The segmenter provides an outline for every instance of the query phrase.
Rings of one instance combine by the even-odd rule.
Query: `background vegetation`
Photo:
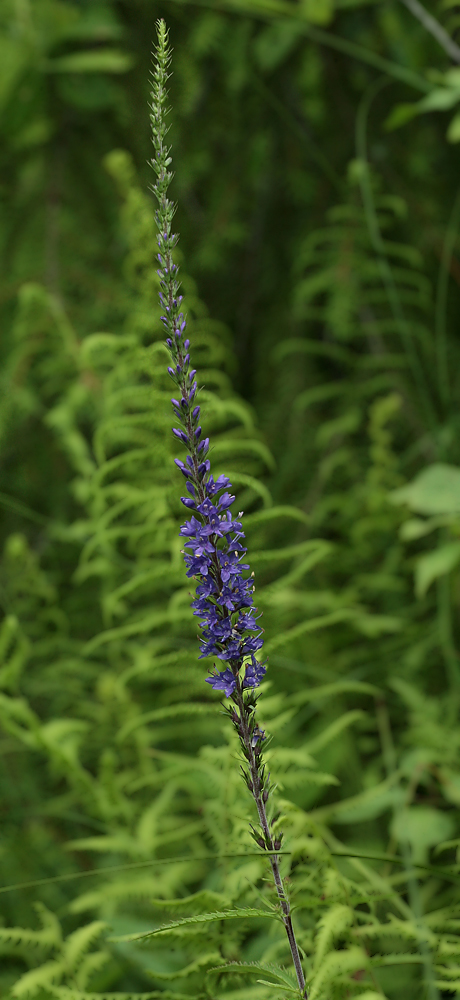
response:
[[[459,352],[457,325],[460,275],[458,158],[460,77],[455,39],[460,22],[457,0],[431,0],[425,7],[445,30],[444,48],[400,0],[214,0],[201,4],[148,0],[3,0],[0,9],[0,233],[1,391],[0,412],[1,599],[0,670],[2,997],[66,1000],[121,997],[264,999],[291,996],[288,955],[263,860],[251,853],[250,804],[238,775],[233,737],[203,679],[178,538],[180,511],[158,306],[147,103],[150,53],[156,17],[166,17],[174,50],[171,133],[184,285],[215,468],[230,474],[243,510],[271,665],[261,702],[287,838],[284,863],[313,1000],[442,1000],[460,992],[459,896],[460,764],[458,621],[460,546]],[[141,944],[125,937],[169,926]]]

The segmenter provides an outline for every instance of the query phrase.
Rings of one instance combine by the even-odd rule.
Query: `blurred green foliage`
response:
[[[199,662],[178,533],[181,515],[157,297],[154,221],[149,179],[148,72],[156,17],[166,17],[174,50],[171,126],[184,287],[207,429],[213,437],[215,470],[230,474],[243,510],[271,665],[260,711],[274,738],[271,761],[289,852],[283,862],[313,1000],[442,1000],[460,992],[459,925],[460,765],[458,618],[460,595],[459,301],[458,68],[400,0],[214,0],[197,4],[173,0],[4,0],[0,6],[0,381],[1,621],[0,625],[1,883],[0,941],[2,997],[68,1000],[146,997],[245,1000],[286,997],[295,988],[263,858],[251,854],[250,810],[235,760],[236,748]],[[425,6],[454,40],[459,26],[459,4],[433,0]]]

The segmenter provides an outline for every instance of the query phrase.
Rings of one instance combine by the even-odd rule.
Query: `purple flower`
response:
[[[221,489],[231,485],[229,480],[225,475],[220,475],[215,482],[212,475],[210,475],[207,482],[206,487],[206,492],[209,497],[214,496]]]
[[[214,690],[220,690],[224,691],[226,697],[231,697],[236,686],[236,678],[230,668],[226,668],[224,671],[216,674],[211,674],[211,677],[206,678],[206,682],[210,684]]]
[[[187,568],[187,577],[204,576],[208,575],[210,567],[210,560],[205,556],[195,558],[191,556],[185,555],[185,561]]]
[[[263,647],[263,640],[260,635],[257,637],[249,637],[245,638],[242,651],[244,656],[254,653]]]
[[[218,551],[218,557],[220,565],[220,572],[223,583],[227,583],[233,577],[240,577],[242,569],[248,569],[249,565],[240,563],[238,556],[236,551]]]
[[[226,644],[225,648],[217,654],[220,660],[240,660],[243,653],[241,642],[237,639],[230,639]]]
[[[266,737],[265,736],[265,731],[260,728],[260,727],[256,725],[253,732],[251,742],[252,747],[255,748],[259,740],[263,741]]]
[[[217,590],[216,584],[210,576],[202,580],[197,588],[197,592],[198,598],[192,602],[192,607],[201,609],[195,613],[200,614],[202,613],[201,608],[203,608],[203,614],[205,607],[208,607],[208,598],[215,594]]]
[[[232,623],[230,617],[221,618],[217,614],[208,617],[207,624],[211,626],[214,635],[221,643],[231,638],[233,630]]]
[[[179,534],[182,536],[193,538],[197,536],[201,529],[201,524],[199,520],[194,516],[192,516],[191,520],[186,522],[181,526]]]
[[[252,614],[248,613],[240,613],[236,626],[239,630],[244,631],[242,630],[256,631],[258,627],[255,619]]]
[[[263,663],[259,663],[252,655],[251,663],[246,666],[246,669],[243,683],[243,687],[249,687],[254,688],[259,686],[266,672],[266,667]]]

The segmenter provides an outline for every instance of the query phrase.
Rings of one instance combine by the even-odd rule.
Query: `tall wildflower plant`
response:
[[[276,816],[270,816],[269,805],[271,789],[270,774],[264,762],[265,733],[257,722],[257,690],[266,672],[266,664],[255,656],[262,650],[263,641],[253,597],[253,575],[244,559],[246,552],[240,512],[236,520],[230,509],[235,499],[230,493],[231,483],[223,474],[214,479],[209,458],[209,439],[203,436],[197,394],[196,370],[192,366],[177,265],[172,258],[179,237],[171,230],[176,207],[167,195],[172,177],[170,149],[167,145],[167,85],[171,54],[165,21],[158,20],[151,104],[152,137],[156,155],[150,161],[157,178],[152,188],[158,202],[156,217],[158,231],[160,294],[167,345],[171,360],[168,372],[178,395],[171,400],[176,421],[173,433],[187,451],[185,462],[178,458],[174,461],[186,481],[187,496],[180,498],[192,516],[181,527],[187,576],[197,581],[196,596],[192,603],[193,613],[199,618],[201,657],[215,656],[226,665],[224,670],[215,670],[206,680],[214,690],[222,691],[229,703],[224,707],[237,733],[244,762],[241,767],[243,777],[257,808],[258,827],[251,826],[251,833],[257,845],[268,854],[300,991],[306,997],[305,980],[292,922],[290,905],[280,872],[279,855],[283,834],[274,831]]]

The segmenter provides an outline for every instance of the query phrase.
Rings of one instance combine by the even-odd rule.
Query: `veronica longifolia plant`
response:
[[[166,146],[167,84],[171,55],[165,23],[161,20],[157,23],[158,39],[154,69],[151,109],[152,135],[155,155],[151,162],[157,178],[152,188],[158,202],[156,217],[158,230],[160,295],[171,365],[167,370],[178,392],[172,403],[177,425],[172,432],[188,452],[184,460],[174,460],[186,481],[187,496],[180,498],[192,517],[181,526],[187,575],[197,581],[196,596],[192,603],[193,613],[201,620],[201,657],[215,656],[227,666],[206,679],[213,689],[222,691],[230,703],[226,710],[236,730],[246,766],[242,766],[243,777],[257,807],[259,827],[250,829],[259,848],[271,853],[269,858],[300,990],[305,996],[305,981],[290,914],[290,906],[279,870],[279,857],[282,835],[273,833],[273,821],[266,816],[270,793],[270,777],[263,760],[265,733],[258,725],[256,689],[265,675],[266,665],[255,656],[264,646],[253,601],[253,586],[248,564],[243,561],[246,551],[240,513],[235,520],[230,510],[233,500],[229,479],[222,475],[214,480],[208,455],[210,439],[203,437],[197,395],[196,370],[192,367],[177,266],[172,259],[178,236],[171,231],[176,206],[167,196],[172,177],[170,149]]]

